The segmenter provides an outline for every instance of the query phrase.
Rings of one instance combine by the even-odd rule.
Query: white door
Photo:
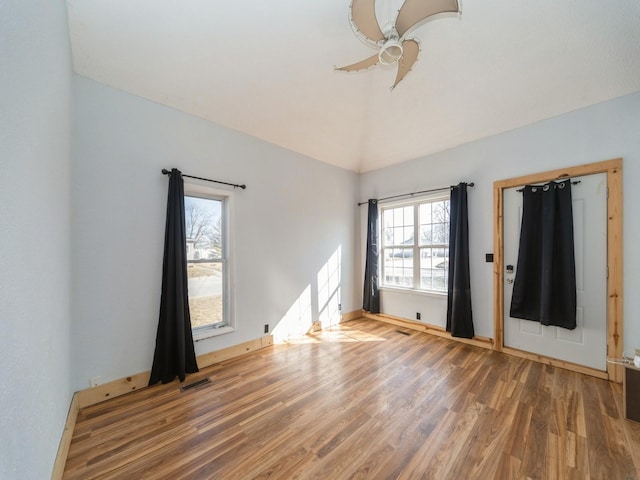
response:
[[[577,298],[577,326],[575,330],[569,330],[559,327],[542,325],[538,322],[509,317],[515,271],[517,264],[522,208],[522,194],[517,188],[503,189],[504,219],[504,346],[513,348],[605,371],[606,367],[606,349],[607,235],[607,182],[606,173],[571,178],[581,182],[572,186]]]

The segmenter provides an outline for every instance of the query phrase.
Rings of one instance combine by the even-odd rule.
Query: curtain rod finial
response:
[[[163,168],[162,170],[162,174],[163,174],[167,175],[171,173],[169,170]]]

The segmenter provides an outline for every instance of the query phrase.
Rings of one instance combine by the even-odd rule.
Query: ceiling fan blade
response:
[[[419,53],[419,43],[415,40],[406,40],[402,42],[403,50],[403,55],[398,62],[398,67],[396,79],[392,87],[393,90],[411,69],[417,58]]]
[[[396,30],[401,38],[413,27],[420,22],[433,15],[446,12],[459,12],[459,4],[458,0],[406,0],[400,9],[396,21]]]
[[[384,36],[378,23],[375,13],[375,0],[352,0],[351,9],[351,16],[352,22],[360,33],[373,42],[378,42],[384,40]]]
[[[372,56],[366,59],[348,66],[340,67],[336,67],[335,70],[346,71],[356,71],[365,69],[375,65],[378,63],[378,55],[377,53]]]

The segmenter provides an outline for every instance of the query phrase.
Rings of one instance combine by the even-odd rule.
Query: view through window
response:
[[[438,292],[446,292],[448,287],[449,198],[439,197],[383,208],[381,213],[382,219],[382,286],[406,288]]]
[[[185,195],[185,216],[189,304],[192,328],[197,329],[204,327],[219,327],[227,324],[224,298],[226,273],[223,199],[205,198]]]

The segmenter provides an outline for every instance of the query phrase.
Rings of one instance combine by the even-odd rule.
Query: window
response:
[[[434,292],[446,292],[448,285],[449,203],[449,197],[441,196],[382,208],[381,214],[382,218],[382,286],[406,288]]]
[[[222,332],[218,330],[231,325],[229,283],[229,272],[228,197],[215,194],[213,190],[185,184],[185,217],[189,305],[194,338],[198,339]]]

